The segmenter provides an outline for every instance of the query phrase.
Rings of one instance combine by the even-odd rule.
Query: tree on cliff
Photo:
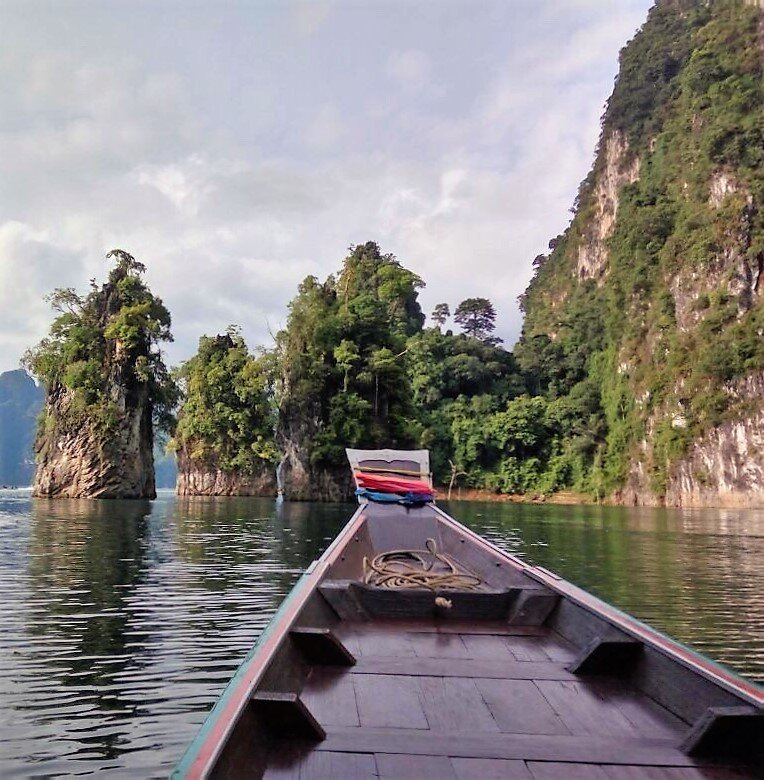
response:
[[[105,284],[99,287],[92,279],[90,292],[83,296],[71,288],[57,289],[48,298],[57,315],[46,338],[25,354],[24,363],[47,389],[47,403],[37,434],[38,469],[35,485],[37,492],[48,495],[149,496],[154,494],[153,457],[153,425],[170,428],[178,392],[163,361],[158,345],[172,339],[170,314],[160,299],[153,295],[141,278],[146,268],[124,250],[114,250],[106,256],[116,262]]]
[[[486,298],[477,297],[465,299],[456,307],[454,314],[454,321],[461,326],[466,336],[491,344],[499,344],[501,340],[491,335],[495,328],[496,311],[492,303]]]
[[[252,476],[266,469],[269,475],[278,458],[274,442],[275,412],[271,391],[271,360],[269,355],[252,356],[238,328],[230,327],[225,334],[214,337],[201,336],[197,353],[179,368],[177,374],[182,390],[182,402],[172,446],[179,454],[179,467],[181,471],[195,468],[203,472],[221,471],[234,475]]]
[[[451,315],[450,308],[447,303],[437,303],[431,314],[431,319],[438,328],[442,327]]]

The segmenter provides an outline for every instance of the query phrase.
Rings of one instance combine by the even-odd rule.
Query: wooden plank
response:
[[[360,605],[363,612],[373,618],[404,619],[418,618],[431,619],[437,616],[444,620],[501,620],[510,612],[510,606],[516,599],[515,591],[508,590],[500,592],[443,590],[433,591],[425,589],[404,589],[398,590],[369,586],[359,583],[350,583],[349,587],[356,602]],[[434,602],[439,594],[445,597],[453,604],[448,610],[439,609]]]
[[[516,760],[468,758],[451,758],[451,762],[458,780],[534,780],[528,770],[524,761]]]
[[[333,726],[359,726],[360,723],[352,677],[347,671],[324,668],[318,668],[313,670],[304,687],[301,696],[307,707],[324,727]]]
[[[477,678],[500,679],[575,681],[577,678],[564,668],[563,664],[508,661],[509,662],[466,659],[403,658],[384,656],[362,656],[352,671],[353,675],[358,677],[369,674]]]
[[[298,738],[322,740],[325,736],[325,731],[305,705],[297,694],[289,693],[256,691],[252,697],[252,701],[255,708],[262,716],[263,721],[269,730],[280,736],[293,736]]]
[[[515,636],[546,636],[551,632],[544,626],[510,626],[504,621],[485,621],[443,620],[434,618],[417,620],[407,619],[379,619],[371,623],[367,621],[348,621],[343,625],[361,633],[365,631],[398,633],[403,632],[432,633],[486,634]]]
[[[354,593],[349,587],[349,582],[344,580],[328,580],[321,584],[318,589],[320,595],[337,615],[343,620],[367,620],[369,617],[356,599]]]
[[[670,740],[607,737],[603,738],[559,735],[528,735],[502,734],[498,739],[495,734],[487,735],[457,733],[449,734],[421,730],[392,728],[346,728],[330,730],[325,740],[315,746],[316,750],[352,751],[382,753],[402,753],[416,755],[435,755],[471,758],[491,758],[582,763],[664,766],[695,766],[701,762],[680,752]]]
[[[643,649],[642,643],[628,637],[605,638],[598,637],[589,642],[569,666],[570,671],[583,675],[587,674],[606,675],[624,677],[631,673]]]
[[[584,682],[538,680],[536,684],[543,695],[573,735],[606,736],[636,736],[639,732],[611,701],[602,698],[589,686]]]
[[[691,755],[699,755],[733,757],[754,761],[764,760],[764,713],[751,706],[739,706],[735,707],[709,707],[693,726],[680,745],[680,749]]]
[[[380,779],[393,780],[435,778],[446,780],[458,780],[458,776],[447,756],[392,754],[376,753],[375,756]]]
[[[751,771],[743,768],[737,771],[733,768],[715,767],[682,768],[676,767],[639,767],[602,765],[602,769],[609,780],[742,780],[746,778],[754,778],[762,776],[755,770]]]
[[[729,707],[740,706],[742,700],[713,682],[658,651],[646,645],[641,657],[636,665],[631,681],[640,690],[689,724],[694,723],[703,715],[708,707]]]
[[[417,680],[421,702],[431,730],[436,731],[459,732],[477,731],[498,733],[499,728],[473,680],[461,678],[419,677]]]
[[[467,649],[469,657],[474,659],[498,661],[506,661],[514,660],[514,657],[510,651],[507,643],[502,636],[466,634],[460,634],[461,638]]]
[[[395,727],[405,729],[428,729],[429,725],[421,704],[415,679],[410,677],[379,675],[353,675],[360,724],[365,727]]]
[[[389,656],[397,658],[404,657],[415,657],[415,652],[409,638],[405,633],[378,632],[370,631],[357,632],[358,645],[360,653],[359,663],[364,656],[372,655],[377,656]]]
[[[309,663],[313,665],[324,664],[342,666],[352,666],[357,661],[353,655],[329,628],[295,627],[290,630],[290,636]]]
[[[299,780],[301,764],[310,750],[310,744],[302,743],[280,739],[273,742],[267,758],[267,765],[263,774],[264,780]],[[257,777],[259,773],[250,773],[246,767],[234,765],[222,771],[218,766],[212,778],[229,778],[245,776]]]
[[[509,624],[526,625],[543,625],[556,606],[560,598],[558,594],[542,586],[532,588],[523,588],[514,601],[508,613],[508,620]]]
[[[548,762],[528,762],[527,766],[534,780],[608,780],[607,776],[601,768],[594,764],[583,764]]]
[[[632,723],[639,734],[644,737],[654,737],[680,739],[686,731],[686,724],[674,715],[651,699],[619,680],[615,680],[599,678],[586,681],[589,688],[601,698],[606,699],[617,707],[624,716]]]
[[[544,644],[540,639],[524,637],[507,637],[505,640],[511,654],[517,661],[526,662],[540,662],[544,663],[550,661],[550,659],[544,648]]]
[[[370,780],[378,777],[375,756],[367,753],[362,753],[323,751],[319,752],[313,751],[306,758],[300,766],[300,772],[299,776],[301,780]]]
[[[550,631],[548,635],[545,637],[544,650],[551,660],[563,663],[568,663],[573,660],[578,653],[578,649],[568,641],[554,631]]]
[[[492,680],[478,679],[475,683],[490,711],[502,732],[518,734],[571,734],[533,682],[528,680]]]
[[[575,604],[569,600],[563,598],[549,617],[546,624],[573,645],[577,647],[583,647],[599,637],[609,636],[616,631],[611,624],[604,619]],[[627,636],[622,632],[618,632],[621,636]]]
[[[411,633],[406,634],[417,656],[423,658],[458,658],[463,659],[471,657],[459,634]]]

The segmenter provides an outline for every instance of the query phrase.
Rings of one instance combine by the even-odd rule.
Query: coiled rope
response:
[[[476,590],[482,582],[480,578],[464,571],[447,554],[439,552],[435,540],[429,537],[426,542],[426,550],[393,550],[379,554],[370,560],[365,556],[363,560],[364,580],[365,584],[383,588],[403,589],[458,590]]]

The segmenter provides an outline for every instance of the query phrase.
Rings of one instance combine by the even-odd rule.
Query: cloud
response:
[[[52,316],[42,296],[59,286],[87,287],[88,278],[106,276],[105,252],[120,246],[147,264],[149,285],[171,308],[176,338],[168,353],[172,363],[191,356],[200,337],[238,322],[250,344],[270,342],[269,332],[282,327],[298,283],[309,273],[323,278],[338,268],[349,245],[373,239],[427,281],[421,299],[427,312],[435,303],[482,295],[496,303],[499,333],[511,345],[521,326],[516,300],[529,280],[532,259],[566,226],[573,197],[591,162],[601,108],[612,84],[618,50],[643,18],[649,0],[630,0],[610,5],[578,0],[576,10],[560,3],[483,3],[483,14],[448,5],[449,24],[439,24],[437,5],[291,4],[271,7],[225,4],[219,12],[194,6],[183,19],[152,3],[129,15],[118,5],[60,9],[30,0],[25,12],[0,20],[0,180],[9,185],[0,190],[0,370],[14,367],[24,349],[43,337]],[[89,45],[72,47],[73,34]]]
[[[387,72],[396,84],[408,92],[415,93],[422,91],[430,82],[431,65],[429,59],[423,52],[415,50],[393,52],[390,56],[387,63]]]

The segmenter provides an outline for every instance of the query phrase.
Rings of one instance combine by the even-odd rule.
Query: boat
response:
[[[175,778],[515,778],[660,778],[667,779],[764,777],[764,690],[555,575],[505,552],[453,519],[434,502],[427,451],[347,450],[359,497],[359,508],[323,555],[309,566],[235,674],[175,770]]]

